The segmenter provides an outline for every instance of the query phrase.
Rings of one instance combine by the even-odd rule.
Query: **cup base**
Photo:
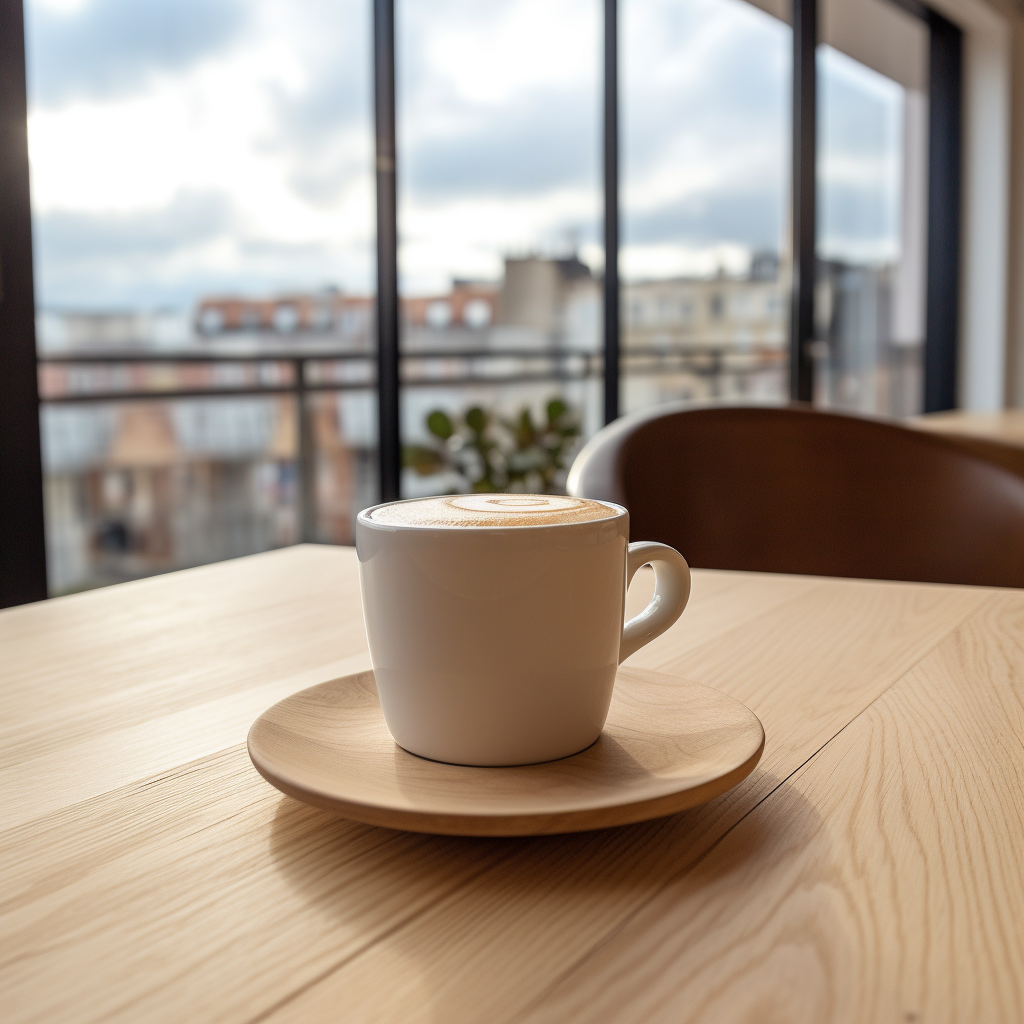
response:
[[[523,767],[540,764],[546,764],[572,757],[592,747],[600,737],[600,733],[589,742],[570,751],[536,759],[526,760],[454,760],[420,753],[395,741],[401,749],[423,760],[441,764],[446,764],[465,767],[497,768],[508,767]]]

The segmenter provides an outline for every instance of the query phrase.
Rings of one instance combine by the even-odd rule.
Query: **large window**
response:
[[[29,120],[36,272],[37,342],[40,355],[49,588],[52,594],[311,539],[351,542],[353,515],[376,498],[376,411],[373,390],[373,249],[369,9],[361,0],[280,0],[129,3],[95,0],[72,4],[32,0],[27,9]],[[299,359],[339,353],[343,361]]]
[[[602,251],[600,247],[600,7],[591,0],[502,0],[485,4],[400,0],[396,6],[399,274],[402,308],[403,379],[401,421],[405,465],[400,492],[405,496],[471,488],[538,490],[561,486],[580,439],[601,427],[599,368]]]
[[[788,157],[791,32],[786,24],[741,0],[625,0],[623,7],[623,118],[622,377],[623,406],[627,413],[668,400],[783,401],[787,395],[788,301]]]
[[[0,523],[17,556],[4,565],[3,602],[13,603],[302,541],[351,543],[357,511],[384,498],[471,489],[559,490],[577,448],[609,419],[668,401],[812,401],[824,407],[900,416],[952,406],[956,389],[961,31],[917,0],[409,0],[25,0],[25,40],[17,3],[0,9],[3,82],[2,300],[4,473]],[[26,103],[18,80],[27,55],[27,162],[23,150]],[[24,495],[45,494],[45,547],[42,518]]]
[[[823,407],[901,416],[923,410],[927,225],[928,137],[928,32],[924,23],[883,0],[858,0],[832,10],[817,57],[819,91],[817,279],[815,298],[815,402]]]

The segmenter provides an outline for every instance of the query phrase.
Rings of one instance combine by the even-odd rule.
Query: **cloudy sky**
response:
[[[373,209],[369,0],[29,0],[30,127],[39,301],[51,307],[191,306],[197,295],[228,290],[256,294],[334,284],[361,293],[373,288]],[[595,0],[397,0],[401,265],[403,289],[413,295],[444,289],[452,277],[497,278],[505,253],[580,251],[593,266],[600,266],[600,6]],[[630,277],[743,268],[751,249],[779,247],[786,215],[789,28],[740,0],[623,0],[624,270]],[[832,252],[892,253],[898,206],[899,88],[837,54],[825,57],[829,184],[822,192],[825,241]]]

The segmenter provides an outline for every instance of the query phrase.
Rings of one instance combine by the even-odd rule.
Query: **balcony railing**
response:
[[[325,453],[317,443],[317,395],[376,391],[376,355],[365,349],[341,349],[309,345],[301,348],[214,348],[168,351],[111,350],[52,353],[39,356],[39,392],[44,409],[190,400],[214,401],[247,397],[290,398],[294,415],[285,444],[248,462],[274,461],[289,468],[286,503],[291,510],[287,535],[303,541],[326,540],[335,527],[325,528],[318,500],[318,465],[322,503]],[[449,347],[415,349],[402,355],[401,386],[408,392],[474,388],[473,401],[481,401],[480,392],[508,388],[520,403],[536,384],[536,399],[549,397],[552,390],[577,391],[581,382],[601,380],[604,371],[600,353],[569,349]],[[700,395],[711,399],[742,394],[751,375],[778,371],[781,382],[785,356],[783,349],[743,349],[698,345],[688,346],[628,348],[623,354],[623,377],[662,378],[658,391],[671,392],[673,375],[701,383]],[[75,476],[79,504],[86,499],[102,510],[104,475],[131,470],[132,444],[122,446],[114,463],[93,459],[91,482]],[[347,433],[342,440],[360,474],[359,493],[349,497],[366,505],[369,475],[376,457],[371,434],[354,441]],[[102,530],[122,529],[106,522],[107,514],[96,511],[82,520],[94,558],[106,558]],[[258,540],[261,528],[250,525],[246,547],[289,542]],[[590,433],[601,424],[596,399],[585,429]],[[146,574],[145,555],[137,556],[131,573]],[[245,553],[237,546],[213,545],[218,552]],[[414,437],[422,424],[405,424],[406,435]],[[453,397],[437,395],[437,404],[454,404]],[[293,412],[279,408],[274,415],[289,420]],[[188,464],[193,456],[179,451],[179,464]],[[159,564],[177,568],[173,554]],[[193,552],[186,561],[194,565],[199,557]]]
[[[376,357],[372,352],[347,350],[267,350],[251,351],[87,351],[39,355],[39,393],[43,404],[285,394],[361,389],[375,386]],[[581,380],[601,376],[604,367],[600,353],[572,349],[478,348],[438,348],[403,353],[402,388]],[[720,382],[782,366],[787,355],[780,348],[694,345],[628,347],[623,353],[625,375],[685,374]]]

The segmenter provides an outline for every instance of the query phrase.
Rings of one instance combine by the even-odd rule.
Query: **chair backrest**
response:
[[[944,432],[938,435],[960,448],[968,450],[988,462],[998,464],[1024,480],[1024,447],[1005,442],[982,437],[978,437]]]
[[[941,437],[886,422],[795,407],[684,408],[668,407],[618,421],[596,435],[572,465],[569,493],[621,502],[629,509],[633,540],[658,540],[675,546],[696,567],[979,585],[1024,587],[1024,480],[1003,467]]]

